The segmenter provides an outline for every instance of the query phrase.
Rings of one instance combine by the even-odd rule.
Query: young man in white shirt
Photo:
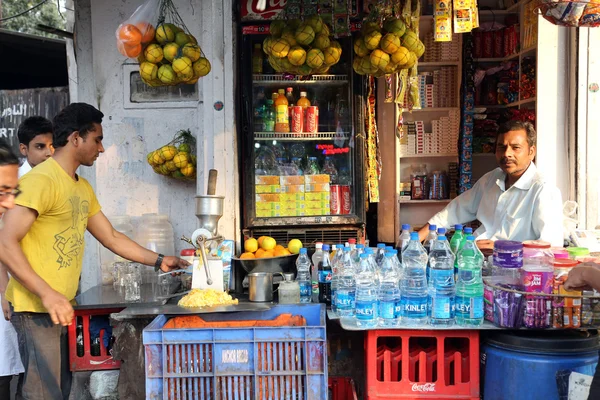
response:
[[[36,166],[52,156],[54,152],[53,143],[53,135],[52,122],[45,118],[40,116],[35,116],[25,119],[20,125],[17,134],[19,141],[19,147],[21,154],[27,159],[19,169],[19,178],[24,175]]]
[[[536,131],[530,122],[511,121],[500,128],[497,138],[495,155],[499,167],[483,176],[472,188],[451,201],[447,207],[432,218],[428,222],[418,233],[422,241],[427,235],[430,224],[448,228],[456,224],[464,224],[478,219],[482,225],[475,233],[479,249],[491,251],[495,240],[544,240],[555,246],[563,247],[562,205],[561,194],[557,187],[545,181],[533,162],[536,155]]]
[[[8,281],[8,276],[5,270],[0,270],[0,296],[3,314],[0,318],[0,399],[10,399],[10,386],[13,376],[24,372],[18,349],[17,335],[12,325],[8,321],[10,312],[8,304],[4,296]],[[2,216],[8,209],[12,209],[15,204],[15,198],[19,194],[18,183],[18,158],[13,154],[8,145],[0,143],[0,231],[2,228]]]

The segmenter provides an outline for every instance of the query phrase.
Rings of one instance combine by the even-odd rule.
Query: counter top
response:
[[[196,308],[186,308],[178,306],[175,302],[162,305],[152,306],[129,307],[122,311],[111,315],[114,320],[121,321],[134,318],[141,318],[162,315],[192,315],[212,313],[222,313],[250,311],[269,311],[276,303],[258,303],[246,301],[241,301],[236,305],[232,305]]]
[[[161,306],[165,304],[168,299],[160,298],[156,290],[156,286],[151,284],[143,284],[141,287],[141,296],[139,301],[126,301],[124,297],[124,292],[115,291],[112,285],[99,285],[95,286],[75,297],[76,304],[73,308],[76,310],[84,310],[108,308],[143,307]],[[173,286],[170,292],[174,293],[177,287]]]

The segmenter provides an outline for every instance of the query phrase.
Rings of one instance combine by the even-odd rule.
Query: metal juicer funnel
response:
[[[218,222],[223,214],[224,197],[222,196],[201,195],[196,197],[196,215],[200,223],[200,227],[210,231],[213,237],[218,236]]]

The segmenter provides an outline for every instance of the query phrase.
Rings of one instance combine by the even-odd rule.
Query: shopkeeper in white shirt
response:
[[[474,234],[480,249],[485,250],[493,249],[493,241],[498,240],[543,240],[549,242],[554,246],[563,246],[563,219],[561,193],[557,187],[545,181],[533,162],[536,154],[536,131],[530,122],[511,121],[501,127],[498,134],[495,155],[499,167],[483,176],[472,188],[451,201],[447,207],[432,218],[428,222],[418,233],[422,241],[427,235],[430,224],[448,228],[457,224],[464,224],[478,219],[482,225]]]

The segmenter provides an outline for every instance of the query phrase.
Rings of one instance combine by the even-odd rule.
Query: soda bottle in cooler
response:
[[[310,101],[307,97],[307,92],[305,91],[301,91],[300,93],[300,97],[297,102],[296,105],[301,106],[303,109],[305,113],[306,111],[306,109],[311,106],[311,102]]]
[[[348,105],[347,100],[341,93],[336,94],[336,102],[334,116],[334,122],[336,133],[339,129],[343,132],[347,132],[348,129],[346,125],[349,123],[349,109]]]
[[[409,243],[402,255],[402,263],[404,274],[401,283],[401,320],[403,324],[410,325],[416,325],[426,323],[428,319],[427,311],[428,295],[427,290],[426,269],[428,257],[426,252],[419,240],[418,232],[411,232]]]
[[[330,156],[326,156],[324,161],[323,166],[321,173],[329,175],[331,184],[337,184],[338,178],[338,172],[336,167],[331,157]]]
[[[362,252],[355,274],[355,284],[356,288],[355,297],[355,318],[357,326],[367,328],[373,328],[377,326],[378,322],[378,293],[379,287],[378,276],[373,264],[369,259],[369,254]]]
[[[400,271],[392,258],[397,258],[392,251],[385,252],[379,268],[379,293],[378,297],[379,305],[379,325],[382,327],[392,327],[397,325],[400,317],[397,308],[400,303],[400,291],[399,284],[401,276]]]
[[[293,88],[292,87],[288,87],[287,89],[286,87],[286,91],[285,95],[288,102],[288,112],[290,127],[292,127],[292,109],[296,102],[293,92]]]
[[[306,248],[301,248],[296,263],[297,273],[296,280],[299,284],[300,288],[300,299],[301,303],[310,303],[312,295],[311,282],[311,275],[310,270],[311,266],[311,262],[308,256]]]
[[[275,115],[274,111],[273,100],[269,99],[266,102],[266,106],[264,112],[262,122],[262,131],[267,132],[273,132],[275,127]]]
[[[341,262],[337,270],[337,283],[335,300],[336,304],[336,311],[341,318],[350,317],[354,316],[355,308],[355,297],[356,293],[355,274],[355,269],[351,257],[351,251],[350,247],[346,246],[343,249]]]
[[[437,240],[433,243],[429,256],[430,274],[428,287],[429,297],[428,307],[430,320],[430,323],[434,325],[450,325],[454,323],[455,311],[455,294],[454,263],[455,257],[451,250],[448,242],[446,236],[439,236]]]
[[[322,245],[323,255],[318,265],[319,281],[319,302],[329,305],[331,304],[332,276],[332,269],[330,261],[329,254],[330,246],[326,244]]]
[[[254,48],[252,56],[252,73],[255,74],[262,74],[263,72],[263,52],[260,43],[256,43],[255,45],[254,43]]]
[[[275,132],[289,133],[290,131],[289,118],[288,101],[285,95],[284,89],[278,89],[278,96],[274,103],[275,107]]]
[[[321,173],[318,162],[317,157],[309,157],[308,159],[307,174],[310,175],[318,175]]]
[[[482,278],[482,267],[484,259],[483,255],[475,243],[473,236],[468,236],[464,246],[458,253],[457,257],[458,261],[458,272],[456,286],[456,323],[461,326],[478,326],[482,324],[484,316],[484,288]]]

